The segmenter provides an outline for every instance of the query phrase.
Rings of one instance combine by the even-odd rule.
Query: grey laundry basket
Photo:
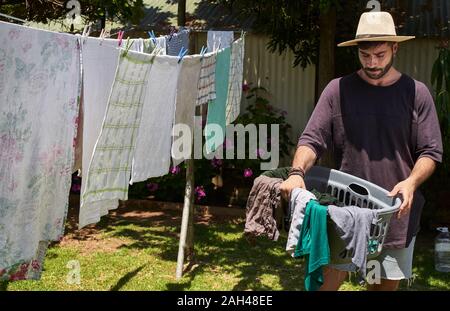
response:
[[[387,197],[388,191],[374,184],[357,177],[332,169],[316,166],[310,169],[305,177],[305,185],[308,190],[316,190],[322,193],[326,193],[330,194],[346,206],[351,205],[355,205],[363,208],[378,209],[378,218],[375,223],[371,226],[369,242],[373,247],[368,248],[368,259],[378,256],[382,249],[384,241],[391,217],[399,208],[402,201],[398,198]],[[345,250],[345,246],[343,242],[339,237],[330,219],[327,226],[330,249],[331,263],[336,264],[351,263],[351,254]]]

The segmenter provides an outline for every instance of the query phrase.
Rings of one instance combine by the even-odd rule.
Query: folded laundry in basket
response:
[[[368,246],[373,248],[373,245],[368,245],[371,225],[377,218],[377,212],[378,211],[366,208],[361,208],[357,206],[348,206],[340,207],[332,205],[328,205],[328,213],[335,226],[337,232],[340,238],[344,241],[346,250],[352,254],[352,264],[349,265],[349,271],[359,271],[364,279],[366,275],[366,263]]]

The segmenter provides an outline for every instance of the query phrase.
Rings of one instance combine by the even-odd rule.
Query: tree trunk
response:
[[[186,0],[179,0],[178,3],[178,26],[185,26],[186,22]]]
[[[335,50],[336,42],[335,44],[336,26],[336,8],[333,6],[324,12],[321,12],[319,24],[320,26],[320,47],[319,52],[318,85],[318,94],[320,95],[328,83],[334,78],[335,72]]]
[[[335,41],[336,29],[336,7],[331,6],[327,11],[321,12],[319,21],[320,29],[320,43],[318,67],[317,90],[317,94],[316,98],[318,99],[326,86],[335,76],[335,49],[336,45]],[[328,150],[322,157],[319,162],[319,164],[326,167],[333,168],[335,164],[333,158],[331,150]]]

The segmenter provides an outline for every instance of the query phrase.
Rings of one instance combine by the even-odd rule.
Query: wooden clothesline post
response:
[[[184,261],[185,257],[190,257],[193,253],[193,223],[194,203],[194,172],[194,161],[191,157],[191,159],[186,160],[186,182],[184,202],[182,216],[182,220],[180,238],[178,254],[176,274],[176,279],[181,279],[183,272]]]
[[[182,216],[182,220],[178,253],[176,273],[176,279],[178,280],[182,277],[185,258],[192,260],[194,253],[194,200],[195,196],[194,159],[194,142],[192,139],[191,144],[191,154],[190,158],[186,160],[186,180],[185,193]],[[206,107],[202,106],[198,110],[203,119],[206,114]]]

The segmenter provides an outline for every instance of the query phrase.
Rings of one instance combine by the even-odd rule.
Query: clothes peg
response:
[[[188,52],[189,51],[185,48],[183,46],[180,50],[179,54],[178,55],[179,58],[178,63],[180,63],[183,58]]]
[[[91,28],[91,24],[89,24],[86,36],[89,36],[90,34]]]
[[[122,40],[124,33],[124,31],[119,31],[117,39],[118,39],[118,46],[120,47],[122,44]]]
[[[200,59],[202,60],[204,56],[208,49],[207,47],[203,46],[202,47],[200,53],[201,57]]]
[[[215,51],[218,51],[221,47],[221,43],[220,41]]]
[[[160,47],[155,47],[151,53],[153,55],[160,55],[162,53],[163,49]]]
[[[149,31],[148,34],[154,44],[155,46],[157,41],[155,34],[153,30],[151,31]]]
[[[85,25],[84,30],[83,28],[82,36],[84,37],[87,31],[88,25]]]
[[[86,25],[83,30],[82,35],[81,33],[81,38],[79,39],[81,39],[83,44],[84,44],[86,39],[85,40],[88,26]]]
[[[101,38],[99,45],[102,45],[102,43],[104,39],[104,35],[105,29],[102,28],[101,32],[99,36],[100,40]]]
[[[130,41],[130,37],[127,37],[127,39],[125,45],[125,52],[124,50],[123,54],[125,57],[128,53],[130,49],[134,42],[135,41]]]

